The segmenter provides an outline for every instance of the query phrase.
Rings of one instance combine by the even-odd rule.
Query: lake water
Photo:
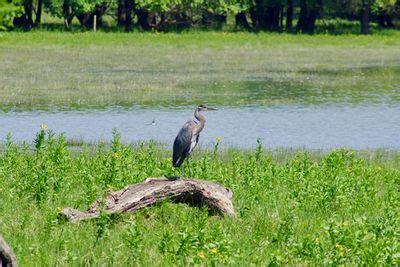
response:
[[[271,148],[294,148],[327,149],[338,147],[346,147],[356,149],[391,148],[400,149],[400,105],[357,105],[349,107],[335,105],[313,106],[296,106],[290,105],[275,107],[222,107],[218,111],[206,112],[207,122],[200,141],[202,145],[209,145],[215,142],[216,137],[221,137],[223,146],[252,147],[256,145],[257,138],[261,138],[265,146]],[[186,120],[193,118],[193,108],[178,109],[152,108],[112,108],[104,110],[73,111],[57,112],[6,112],[0,113],[0,138],[3,142],[7,133],[11,133],[14,140],[19,142],[26,141],[31,143],[42,122],[57,133],[63,132],[68,139],[77,139],[89,142],[95,142],[101,140],[110,140],[113,127],[117,128],[125,142],[133,142],[153,139],[171,145],[177,133]]]

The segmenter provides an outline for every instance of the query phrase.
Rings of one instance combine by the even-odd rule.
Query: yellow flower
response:
[[[335,246],[338,250],[342,251],[344,249],[343,245],[341,245],[337,243],[336,242]]]
[[[222,141],[221,140],[221,137],[217,137],[214,139],[218,142]]]
[[[319,244],[320,242],[320,241],[319,237],[316,237],[314,241],[315,243]]]
[[[339,253],[340,258],[341,257],[343,257],[345,253],[342,251]]]
[[[119,153],[117,152],[115,152],[114,155],[115,158],[119,158]]]
[[[56,210],[58,212],[60,212],[62,209],[59,207],[57,207]]]
[[[214,254],[218,253],[218,252],[217,248],[213,248],[209,251]]]
[[[43,130],[47,130],[48,128],[48,126],[47,125],[43,123],[41,126],[42,131]]]
[[[205,255],[203,251],[200,252],[196,255],[201,258],[205,258]]]

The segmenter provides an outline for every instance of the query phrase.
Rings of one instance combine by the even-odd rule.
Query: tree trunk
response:
[[[241,12],[235,15],[235,23],[237,27],[241,27],[247,29],[251,28],[250,27],[245,14],[244,12]]]
[[[139,9],[135,11],[138,18],[138,24],[140,31],[146,31],[150,30],[149,19],[148,20],[149,14],[149,13],[147,10],[143,9]]]
[[[280,6],[279,15],[279,31],[282,32],[283,30],[283,24],[284,10],[284,6]]]
[[[322,8],[322,0],[316,0],[313,6],[308,6],[308,4],[306,0],[300,0],[300,11],[299,18],[296,28],[297,26],[297,31],[305,33],[313,33],[315,29],[315,24],[318,17]]]
[[[112,214],[124,212],[130,212],[132,213],[161,201],[169,200],[173,202],[186,203],[195,206],[207,205],[211,212],[217,212],[231,216],[236,216],[232,201],[232,192],[228,189],[216,183],[203,180],[186,179],[182,179],[175,177],[173,179],[163,177],[159,178],[148,178],[144,183],[129,185],[121,190],[114,192],[108,192],[105,199],[99,199],[90,206],[86,212],[82,212],[71,208],[65,208],[58,214],[72,222],[77,222],[83,220],[99,217],[102,209],[108,214]]]
[[[286,30],[287,32],[291,32],[292,31],[293,19],[293,0],[288,0],[287,3],[288,4],[286,12]]]
[[[73,17],[72,12],[70,8],[69,2],[68,0],[64,0],[63,3],[63,11],[64,23],[64,27],[67,31],[68,30],[71,28],[71,25]]]
[[[267,15],[263,16],[263,22],[262,24],[266,30],[275,31],[279,30],[280,18],[280,6],[270,6],[266,8],[265,14]]]
[[[265,22],[264,9],[264,4],[263,0],[255,0],[255,1],[254,5],[250,8],[250,12],[253,28],[255,30],[265,29],[264,20]]]
[[[125,0],[125,7],[126,11],[125,16],[125,30],[126,32],[130,32],[132,29],[132,13],[134,4],[133,0]]]
[[[26,15],[27,21],[27,25],[26,25],[29,29],[33,27],[34,26],[33,17],[33,0],[25,0],[24,5],[24,10]]]
[[[36,12],[35,25],[36,26],[40,25],[41,21],[42,7],[43,3],[42,0],[37,0],[37,8]]]
[[[370,10],[370,6],[363,1],[363,2],[361,10],[361,33],[364,34],[369,34],[369,20]]]
[[[5,241],[0,234],[0,266],[5,267],[16,267],[17,265],[16,258],[12,250]]]
[[[118,0],[117,17],[117,23],[119,27],[120,25],[120,27],[124,25],[124,20],[123,16],[124,10],[124,0]]]

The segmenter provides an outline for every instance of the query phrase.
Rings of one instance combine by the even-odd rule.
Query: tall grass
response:
[[[114,131],[112,144],[102,144],[71,151],[64,137],[44,128],[38,133],[33,147],[26,145],[16,145],[9,136],[4,151],[0,155],[0,231],[15,251],[21,266],[40,265],[121,265],[134,264],[143,265],[200,264],[209,265],[232,264],[236,265],[295,264],[400,264],[400,220],[400,165],[387,166],[357,156],[354,152],[343,149],[332,151],[322,157],[314,158],[307,152],[299,152],[282,161],[275,161],[271,153],[264,151],[261,142],[255,151],[230,150],[223,158],[218,145],[195,156],[191,162],[194,176],[223,184],[233,190],[234,202],[238,215],[235,219],[209,214],[205,208],[193,208],[183,204],[160,203],[135,214],[123,214],[112,216],[103,213],[99,219],[75,224],[68,223],[56,217],[60,208],[68,206],[85,210],[96,198],[102,198],[107,190],[117,190],[128,184],[141,182],[149,176],[177,175],[181,172],[172,168],[169,152],[161,149],[153,143],[141,143],[135,146],[122,144],[118,132]]]

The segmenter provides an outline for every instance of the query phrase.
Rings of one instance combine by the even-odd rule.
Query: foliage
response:
[[[99,219],[73,225],[58,219],[57,214],[61,207],[69,206],[84,209],[97,198],[102,198],[108,189],[118,190],[127,184],[141,182],[148,176],[177,175],[180,171],[172,168],[169,152],[158,148],[152,143],[141,143],[133,145],[122,144],[118,132],[114,131],[113,143],[90,147],[85,145],[79,150],[69,150],[62,135],[57,136],[45,127],[37,134],[34,151],[27,145],[16,145],[9,136],[0,157],[0,230],[5,238],[14,249],[21,265],[29,265],[34,257],[37,265],[126,265],[130,264],[149,265],[193,264],[198,265],[262,265],[271,264],[294,265],[354,265],[400,265],[399,231],[400,227],[400,166],[388,167],[357,157],[355,153],[344,149],[331,151],[321,158],[313,159],[308,151],[289,156],[284,162],[273,162],[271,154],[264,151],[260,139],[256,151],[245,152],[238,150],[223,152],[218,149],[219,138],[212,151],[200,151],[191,162],[195,178],[214,180],[232,189],[238,217],[233,219],[210,215],[205,208],[192,208],[182,204],[160,203],[137,213],[112,216],[102,213]]]
[[[0,0],[0,31],[8,30],[13,28],[13,19],[21,15],[23,11],[23,8],[15,3],[7,0]]]
[[[12,27],[12,22],[9,18],[22,13],[30,20],[32,16],[36,16],[35,26],[40,25],[41,15],[35,10],[39,10],[39,6],[43,6],[45,10],[53,16],[64,18],[70,23],[74,17],[78,18],[82,26],[89,26],[91,22],[88,22],[90,16],[96,13],[101,28],[102,16],[106,13],[115,20],[119,26],[126,25],[126,30],[130,31],[133,22],[142,30],[160,30],[164,31],[176,27],[213,27],[220,28],[227,23],[228,16],[235,17],[235,29],[279,31],[283,31],[288,24],[286,31],[291,32],[296,28],[298,32],[314,33],[315,23],[317,19],[325,20],[329,19],[344,18],[351,20],[361,20],[361,10],[366,9],[372,11],[371,21],[380,22],[382,27],[394,28],[393,22],[400,13],[400,2],[396,0],[335,0],[331,1],[315,0],[259,0],[255,1],[245,0],[133,0],[126,1],[106,0],[42,0],[38,1],[24,0],[1,0],[2,2],[9,1],[18,1],[25,7],[25,11],[12,4],[7,4],[0,13],[0,20],[3,29]],[[293,27],[293,18],[297,18],[297,27]],[[30,26],[34,26],[32,21]]]

